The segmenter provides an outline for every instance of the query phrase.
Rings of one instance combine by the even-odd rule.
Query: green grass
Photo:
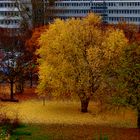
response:
[[[51,131],[50,133],[46,126],[37,124],[30,124],[26,125],[28,124],[24,125],[23,127],[19,127],[13,131],[13,133],[11,135],[10,140],[52,140],[56,139],[63,140],[64,138],[63,134],[62,133],[61,135],[59,131],[54,133],[54,132]]]
[[[139,140],[140,136],[139,132],[140,132],[138,129],[119,128],[109,127],[100,126],[86,125],[82,125],[74,124],[76,125],[64,124],[26,124],[14,130],[14,133],[11,135],[10,140]]]
[[[109,140],[108,135],[100,133],[101,134],[96,134],[94,138],[92,139],[95,140]]]

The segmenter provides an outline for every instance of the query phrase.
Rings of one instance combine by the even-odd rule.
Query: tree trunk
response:
[[[23,93],[24,91],[24,79],[22,75],[21,78],[20,76],[16,83],[16,93]]]
[[[89,111],[88,110],[89,98],[85,98],[87,99],[81,99],[81,112],[85,113]]]
[[[32,71],[30,74],[30,88],[32,88],[33,84],[33,80]]]
[[[137,117],[137,127],[140,128],[140,109],[137,109],[138,114]]]
[[[12,81],[10,81],[10,99],[13,100],[14,98],[14,94],[13,96],[14,92],[13,93],[14,82]]]
[[[22,88],[21,87],[22,90],[22,94],[24,91],[24,81],[22,81],[22,86],[21,84]]]
[[[22,81],[18,81],[16,84],[16,93],[23,93],[24,89],[24,85]]]

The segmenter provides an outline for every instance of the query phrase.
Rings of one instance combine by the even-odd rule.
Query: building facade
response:
[[[44,25],[46,20],[44,19],[46,19],[45,14],[45,9],[48,8],[44,5],[46,4],[45,0],[32,0],[32,15],[33,21],[32,19],[33,22],[32,23],[34,27]]]
[[[124,21],[128,23],[133,23],[139,25],[140,25],[140,0],[51,0],[51,4],[50,5],[50,0],[0,0],[0,28],[18,29],[21,25],[21,22],[25,21],[25,18],[29,23],[29,25],[38,26],[46,24],[54,20],[54,18],[59,18],[64,19],[73,18],[71,17],[80,18],[85,17],[88,13],[93,12],[100,15],[105,23],[114,23],[114,24],[119,22]]]
[[[30,0],[0,0],[0,28],[15,29],[15,30],[19,28],[22,20],[23,22],[27,16],[25,13],[26,11],[27,10],[31,12],[32,12],[32,6]],[[29,23],[32,21],[28,20]]]
[[[0,0],[0,27],[5,28],[18,28],[18,25],[21,18],[20,19],[20,15],[18,9],[17,5],[18,6],[16,2],[11,0]]]
[[[48,16],[49,21],[50,21],[57,17],[63,19],[65,19],[73,17],[85,17],[88,13],[93,12],[98,14],[102,16],[103,21],[107,23],[114,23],[114,24],[119,22],[124,21],[128,23],[133,23],[139,25],[140,25],[140,0],[58,0],[57,2],[56,0],[53,6],[49,6],[48,2],[46,0],[46,12]]]

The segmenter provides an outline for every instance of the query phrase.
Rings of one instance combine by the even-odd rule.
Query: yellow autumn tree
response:
[[[127,41],[122,31],[110,29],[103,30],[101,23],[101,18],[93,14],[89,14],[86,18],[80,19],[70,19],[65,21],[58,19],[52,24],[50,24],[48,31],[42,34],[40,40],[40,48],[37,52],[40,56],[39,61],[38,59],[39,65],[39,81],[38,90],[39,94],[44,94],[50,92],[56,96],[62,96],[69,93],[78,95],[80,99],[81,103],[81,112],[87,112],[89,102],[92,96],[100,86],[100,83],[102,79],[102,74],[107,66],[110,64],[111,59],[119,55],[121,49],[126,45]]]

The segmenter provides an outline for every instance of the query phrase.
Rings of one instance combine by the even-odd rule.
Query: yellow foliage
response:
[[[127,43],[127,41],[122,31],[109,28],[103,31],[101,27],[101,18],[93,14],[89,14],[86,18],[80,19],[69,19],[65,21],[58,19],[52,24],[51,23],[47,32],[42,33],[41,37],[39,41],[41,48],[36,52],[40,55],[39,64],[39,74],[40,82],[38,86],[38,92],[41,94],[49,89],[51,89],[55,93],[59,93],[56,95],[61,95],[64,93],[70,92],[77,93],[79,96],[80,91],[84,91],[84,96],[89,97],[94,93],[93,89],[99,81],[104,69],[108,66],[109,62],[113,60],[117,56],[118,56]]]

